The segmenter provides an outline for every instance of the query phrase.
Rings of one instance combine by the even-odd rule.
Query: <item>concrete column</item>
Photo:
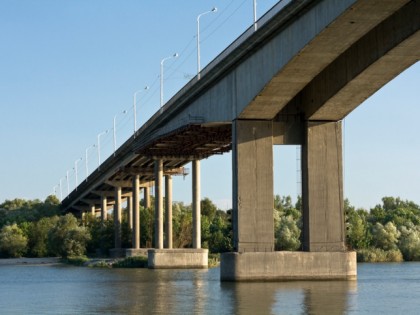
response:
[[[201,248],[201,196],[200,191],[201,193],[200,184],[200,160],[193,160],[192,163],[192,208],[193,214],[192,212],[193,220],[193,248],[197,249]]]
[[[101,218],[102,224],[107,218],[107,198],[104,193],[103,195],[102,193],[101,198]]]
[[[163,249],[163,184],[162,186],[163,178],[163,162],[160,158],[159,160],[155,160],[155,249]]]
[[[90,213],[94,218],[96,214],[96,211],[95,204],[90,204]]]
[[[273,153],[272,122],[266,121],[237,120],[233,122],[232,137],[232,162],[233,198],[232,202],[233,208],[232,219],[234,243],[234,249],[239,252],[265,252],[274,251],[274,247],[273,192]]]
[[[133,230],[133,198],[131,197],[127,197],[127,217],[129,229]]]
[[[115,249],[121,249],[121,194],[122,190],[121,187],[115,187],[115,194],[114,215],[114,227],[115,237],[114,239]]]
[[[140,177],[139,175],[135,175],[132,179],[133,185],[132,183],[133,189],[132,187],[133,193],[133,221],[132,242],[132,246],[135,250],[140,248],[140,222],[139,201]]]
[[[303,249],[306,251],[345,251],[345,245],[344,209],[343,194],[342,159],[342,135],[341,122],[307,122],[306,127],[306,131],[305,142],[302,147],[302,188],[303,210]]]
[[[172,176],[170,175],[165,175],[165,210],[166,208],[165,215],[165,242],[164,247],[167,248],[171,249],[173,247],[172,218]]]
[[[144,187],[144,202],[145,208],[150,208],[151,204],[150,197],[150,188],[148,187]]]

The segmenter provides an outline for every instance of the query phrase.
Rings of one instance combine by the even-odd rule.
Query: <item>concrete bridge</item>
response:
[[[80,212],[101,210],[102,216],[113,204],[115,228],[115,254],[121,253],[121,199],[129,197],[133,215],[133,247],[128,254],[141,254],[139,238],[139,189],[144,189],[145,204],[150,206],[149,187],[155,186],[155,249],[149,250],[149,268],[206,267],[207,251],[200,248],[200,159],[232,150],[233,220],[234,252],[222,254],[221,280],[300,279],[355,279],[357,274],[355,253],[346,251],[343,200],[342,155],[342,133],[341,120],[366,99],[404,70],[419,60],[420,52],[420,0],[293,0],[280,2],[259,20],[257,31],[253,26],[233,43],[185,86],[159,111],[61,203],[66,211]],[[302,145],[303,252],[274,252],[273,196],[273,145]],[[182,166],[192,161],[193,249],[172,249],[171,204],[172,185],[171,176],[186,173]],[[166,222],[164,231],[163,206],[163,178],[165,178]]]

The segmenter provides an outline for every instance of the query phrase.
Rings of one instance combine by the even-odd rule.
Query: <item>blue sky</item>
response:
[[[159,108],[159,79],[160,61],[176,52],[181,55],[178,59],[165,62],[165,97],[166,101],[196,73],[196,52],[195,39],[197,15],[217,6],[218,12],[201,17],[201,62],[203,67],[214,58],[253,22],[253,0],[181,0],[125,1],[107,0],[1,0],[0,5],[0,116],[2,120],[0,127],[0,201],[13,198],[44,199],[69,171],[71,190],[75,185],[74,163],[81,156],[84,160],[78,163],[79,181],[85,177],[85,149],[97,142],[97,135],[104,130],[111,130],[114,116],[117,122],[117,140],[120,145],[133,131],[132,97],[134,92],[148,85],[151,89],[138,94],[138,124],[142,123]],[[345,119],[345,194],[355,206],[367,208],[379,203],[382,196],[397,196],[420,203],[420,125],[418,121],[420,114],[420,65],[416,64],[406,71],[356,109]],[[202,197],[210,197],[223,209],[231,206],[231,155],[227,154],[202,160]],[[297,196],[296,147],[275,147],[275,194]],[[174,200],[191,202],[191,178],[174,179]],[[103,161],[113,151],[112,131],[101,137],[101,156]],[[258,0],[259,17],[277,2],[273,0]],[[91,148],[88,157],[89,172],[97,167],[97,152]],[[68,189],[62,179],[63,193]]]

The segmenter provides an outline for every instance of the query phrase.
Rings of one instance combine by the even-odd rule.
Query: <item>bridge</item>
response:
[[[127,251],[128,255],[146,254],[146,249],[140,249],[139,208],[140,189],[144,190],[144,204],[150,207],[149,188],[155,187],[155,248],[148,250],[149,268],[205,267],[207,263],[207,249],[201,249],[200,222],[200,160],[232,150],[233,224],[234,252],[221,254],[221,280],[306,279],[353,279],[357,277],[356,254],[346,250],[344,218],[342,162],[342,119],[380,88],[418,60],[420,55],[420,0],[293,0],[279,2],[257,22],[258,29],[251,27],[187,84],[92,174],[62,201],[64,211],[79,213],[100,210],[103,220],[108,207],[113,206],[115,229],[115,255],[121,255],[121,200],[127,198],[133,218],[133,248]],[[273,189],[273,145],[302,145],[303,252],[274,252]],[[172,176],[186,174],[183,166],[192,161],[193,249],[172,249]],[[163,217],[163,191],[166,203],[165,221]]]

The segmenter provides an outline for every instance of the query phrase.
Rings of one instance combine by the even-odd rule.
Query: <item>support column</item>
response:
[[[150,208],[151,204],[150,197],[150,188],[148,187],[144,187],[144,202],[145,208]]]
[[[304,251],[319,252],[345,251],[344,203],[343,198],[342,153],[342,131],[341,122],[307,122],[306,129],[305,143],[302,147],[302,188],[303,210],[303,247]]]
[[[95,204],[90,204],[90,213],[94,218],[96,214],[96,211]]]
[[[107,218],[107,198],[105,194],[102,194],[101,197],[101,222],[104,223],[104,222]]]
[[[274,205],[273,186],[273,156],[272,121],[259,121],[237,120],[233,124],[232,146],[233,190],[233,198],[232,202],[233,208],[232,219],[234,243],[234,250],[240,252],[267,252],[274,251],[274,230],[273,209]]]
[[[165,211],[166,209],[165,216],[165,242],[164,247],[170,249],[173,247],[172,223],[172,176],[170,175],[165,175]]]
[[[200,191],[201,193],[200,184],[200,162],[198,159],[192,161],[192,208],[193,214],[192,212],[193,220],[193,248],[197,249],[201,248],[201,200]]]
[[[163,178],[163,161],[160,159],[155,160],[155,249],[163,249],[163,184],[162,186]]]
[[[133,221],[132,242],[132,246],[135,250],[140,248],[140,222],[139,201],[140,177],[139,175],[138,175],[134,175],[132,179],[133,185],[132,183],[133,189],[132,187],[133,193]]]
[[[133,228],[133,198],[131,197],[127,197],[127,216],[128,226],[131,231]]]
[[[114,215],[114,230],[115,234],[114,241],[115,246],[114,244],[115,249],[121,249],[121,191],[122,191],[121,187],[115,187],[115,194]]]

